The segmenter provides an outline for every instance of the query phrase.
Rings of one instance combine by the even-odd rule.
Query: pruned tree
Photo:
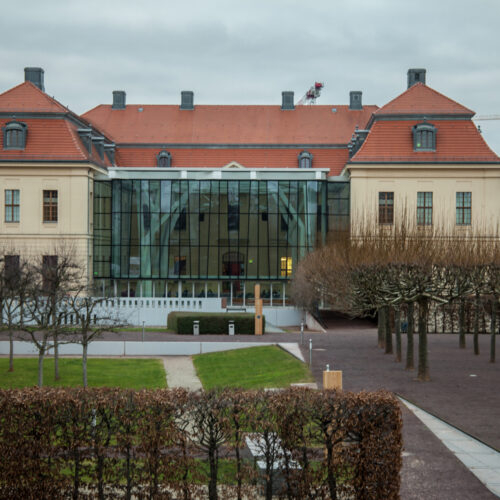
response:
[[[23,329],[24,311],[25,303],[29,286],[31,281],[29,267],[25,261],[21,261],[19,255],[11,254],[4,257],[0,275],[0,308],[1,328],[7,330],[9,337],[9,372],[14,371],[14,331]]]
[[[65,327],[60,327],[68,341],[82,345],[82,368],[83,386],[87,388],[88,382],[87,364],[88,358],[88,348],[91,343],[101,337],[104,332],[125,326],[128,323],[104,307],[106,299],[102,297],[95,297],[92,293],[92,289],[82,282],[77,288],[75,292],[65,297],[63,305],[65,313],[73,316],[75,320],[72,324]]]
[[[38,385],[43,386],[43,361],[49,350],[54,349],[55,380],[60,379],[58,352],[60,337],[66,330],[64,323],[66,301],[68,296],[77,290],[83,278],[82,273],[82,268],[76,260],[74,252],[71,248],[62,245],[54,250],[54,255],[48,256],[40,256],[29,263],[29,274],[31,278],[27,292],[27,298],[25,302],[25,309],[23,330],[38,351]]]

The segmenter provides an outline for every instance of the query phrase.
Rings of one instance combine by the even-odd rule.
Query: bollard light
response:
[[[303,345],[304,341],[304,323],[302,320],[300,327],[300,337],[301,345]]]
[[[309,366],[312,367],[312,339],[309,339]]]

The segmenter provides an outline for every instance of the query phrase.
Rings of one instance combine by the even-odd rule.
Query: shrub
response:
[[[251,335],[255,334],[255,316],[251,313],[204,313],[182,312],[173,312],[168,315],[168,328],[173,330],[180,334],[193,334],[193,321],[199,321],[200,334],[228,334],[229,321],[234,321],[235,329],[235,334],[247,334]],[[263,317],[263,332],[265,329],[265,317]]]
[[[261,477],[267,500],[275,493],[281,498],[355,498],[389,500],[399,498],[402,439],[402,421],[398,402],[391,394],[384,392],[355,394],[293,388],[280,392],[226,390],[190,393],[180,389],[153,390],[29,388],[20,390],[0,390],[0,498],[166,498],[163,493],[169,491],[168,498],[233,498],[254,496],[256,471],[240,452],[248,435],[253,438],[267,466]],[[227,476],[221,481],[219,455],[224,452]]]

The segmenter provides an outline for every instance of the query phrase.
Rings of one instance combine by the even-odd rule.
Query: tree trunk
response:
[[[82,363],[83,381],[83,387],[86,388],[88,384],[87,377],[87,354],[88,346],[87,342],[84,342],[83,345]]]
[[[218,462],[217,451],[210,446],[209,451],[210,480],[209,483],[208,494],[209,500],[218,500],[217,483],[217,476]]]
[[[496,359],[496,326],[497,306],[497,302],[495,298],[491,304],[492,311],[491,314],[491,322],[490,345],[490,363],[495,363]]]
[[[400,314],[400,307],[396,306],[394,310],[395,312],[395,326],[396,348],[396,360],[397,362],[401,362],[402,358],[401,335]]]
[[[479,293],[476,293],[475,308],[475,314],[474,331],[473,338],[474,352],[475,356],[480,354],[479,345],[479,317],[480,301],[480,297]]]
[[[54,373],[56,381],[60,379],[59,370],[59,361],[58,340],[58,334],[54,332],[54,367],[55,373]]]
[[[380,308],[378,311],[378,347],[383,348],[385,347],[385,337],[384,333],[385,323],[385,317],[384,308]]]
[[[430,380],[428,363],[427,340],[427,326],[429,303],[428,298],[423,298],[418,301],[418,318],[419,340],[419,348],[418,371],[417,379],[421,381],[426,381]]]
[[[8,371],[13,373],[14,369],[14,363],[13,359],[14,351],[13,335],[11,326],[9,326],[9,367]]]
[[[45,352],[42,348],[42,350],[39,350],[38,363],[38,386],[41,387],[43,386],[43,365]]]
[[[385,312],[385,349],[385,354],[393,354],[392,329],[391,326],[391,313],[390,315],[391,308],[388,306],[384,306]]]
[[[464,349],[466,348],[465,325],[465,305],[464,300],[460,300],[459,309],[459,348]]]
[[[330,496],[331,500],[337,500],[337,484],[335,475],[333,469],[333,446],[329,443],[327,446],[327,480],[329,488]]]
[[[414,341],[413,337],[414,331],[414,303],[410,302],[408,305],[407,315],[408,313],[407,324],[407,348],[406,365],[405,369],[410,370],[414,369]]]

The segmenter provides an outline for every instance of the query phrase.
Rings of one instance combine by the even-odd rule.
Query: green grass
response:
[[[134,389],[151,388],[166,388],[165,372],[161,360],[153,359],[88,359],[88,387],[117,387]],[[8,372],[8,358],[0,358],[0,388],[19,388],[37,385],[38,375],[38,358],[14,358],[14,372]],[[44,376],[43,380],[44,386],[70,386],[74,387],[82,385],[82,363],[80,358],[59,358],[60,381],[54,381],[54,358],[46,358],[44,362]]]
[[[262,346],[250,348],[198,355],[193,357],[195,367],[199,377],[205,389],[228,387],[238,387],[248,389],[253,389],[271,387],[286,387],[293,383],[314,381],[307,366],[277,346]]]

